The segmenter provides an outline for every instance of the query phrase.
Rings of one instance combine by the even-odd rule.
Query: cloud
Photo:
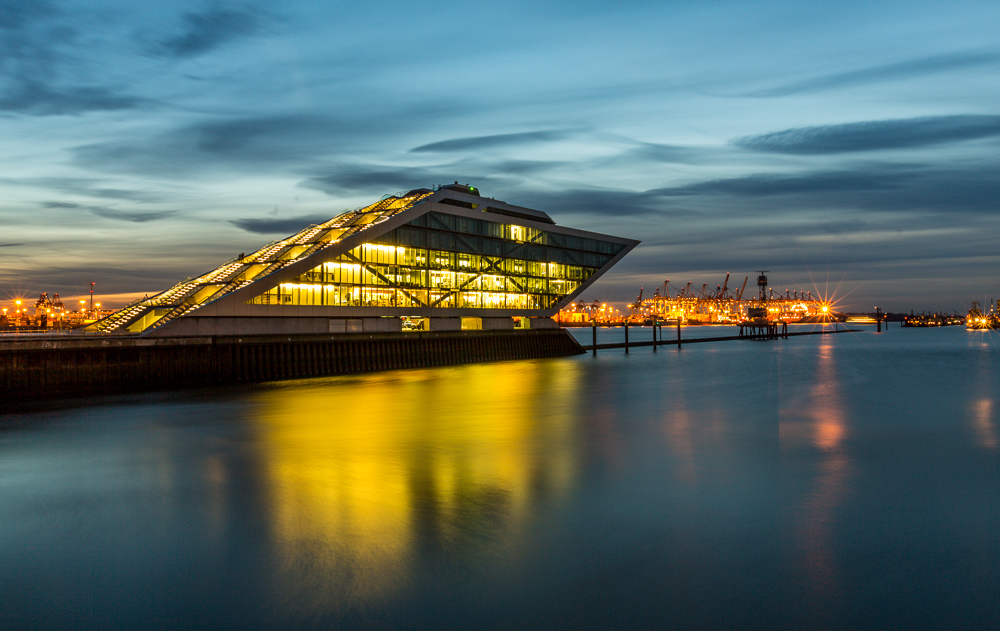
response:
[[[833,88],[848,87],[908,78],[943,72],[992,64],[1000,61],[1000,54],[995,53],[978,52],[974,53],[957,53],[933,56],[845,72],[829,74],[801,81],[793,82],[772,88],[755,91],[744,95],[754,97],[777,97],[806,92],[815,92]]]
[[[41,0],[37,1],[27,2],[20,0],[0,0],[0,29],[9,30],[19,29],[38,17],[50,15],[55,12],[50,3]]]
[[[549,170],[570,164],[559,161],[517,160],[494,160],[487,157],[478,156],[471,159],[433,166],[404,166],[356,163],[332,165],[312,173],[309,178],[299,183],[301,187],[319,190],[331,195],[338,195],[346,193],[362,193],[383,194],[387,192],[398,192],[450,183],[456,180],[476,185],[484,195],[491,195],[491,189],[497,191],[508,190],[512,187],[507,180],[519,180],[523,177],[535,177]]]
[[[147,102],[145,99],[117,93],[112,88],[96,86],[56,88],[31,80],[24,81],[9,91],[7,96],[0,98],[0,110],[39,115],[72,115],[92,111],[113,111],[136,108]]]
[[[603,189],[576,188],[565,190],[546,192],[535,192],[527,191],[525,195],[526,201],[525,205],[548,212],[558,221],[558,214],[573,215],[591,215],[612,218],[616,217],[645,215],[661,213],[665,214],[673,210],[669,204],[657,199],[658,195],[640,191],[611,190]]]
[[[6,178],[0,177],[0,185],[4,185],[53,191],[57,191],[75,196],[80,196],[104,199],[124,200],[138,202],[154,202],[167,200],[164,195],[146,190],[133,190],[113,188],[102,186],[104,180],[98,179],[63,177],[48,177]],[[79,207],[75,202],[65,207]],[[55,204],[64,202],[48,202],[45,204]],[[177,196],[170,196],[171,201]]]
[[[639,142],[636,146],[625,151],[620,157],[626,159],[637,160],[646,162],[681,163],[688,164],[696,162],[704,154],[704,150],[684,146]]]
[[[158,176],[197,173],[235,167],[241,170],[272,169],[290,165],[304,166],[321,157],[343,150],[360,138],[369,138],[370,129],[374,122],[366,120],[342,120],[322,115],[294,114],[279,116],[242,117],[231,119],[212,119],[178,127],[166,133],[86,144],[73,148],[73,161],[80,166],[104,172],[115,171]]]
[[[106,207],[98,206],[87,206],[85,208],[96,215],[110,219],[139,223],[143,223],[163,219],[175,215],[176,211],[135,212],[123,211]]]
[[[251,8],[245,7],[241,9],[215,9],[199,13],[185,13],[183,17],[184,27],[180,34],[159,43],[159,50],[171,56],[179,58],[192,57],[209,51],[231,41],[254,35],[262,29],[262,22],[260,14]]]
[[[737,178],[715,179],[683,185],[649,190],[643,196],[667,200],[682,198],[687,205],[718,217],[727,216],[735,217],[756,216],[774,222],[784,215],[827,209],[845,213],[877,211],[948,216],[959,214],[986,216],[995,213],[996,200],[1000,198],[1000,163],[995,161],[953,165],[929,164],[860,163],[837,170],[781,174],[762,174]]]
[[[701,195],[727,195],[745,197],[755,197],[797,194],[823,194],[841,191],[872,191],[901,187],[914,176],[900,169],[883,167],[882,171],[853,170],[810,172],[798,174],[760,174],[736,178],[709,180],[682,186],[661,188],[647,191],[648,195],[671,197]]]
[[[441,175],[445,169],[418,167],[390,167],[379,165],[347,164],[328,168],[324,173],[313,176],[300,183],[301,187],[316,189],[334,195],[349,191],[399,191],[432,186],[439,183],[443,180],[449,182],[456,178],[465,180],[457,174],[450,179]]]
[[[868,213],[877,212],[908,215],[907,228],[931,225],[938,217],[951,223],[958,214],[967,222],[972,218],[993,216],[1000,193],[1000,161],[952,165],[863,162],[833,170],[821,170],[792,173],[765,173],[733,178],[721,178],[644,190],[616,190],[581,188],[545,191],[525,191],[522,197],[524,205],[550,212],[557,222],[563,216],[602,218],[606,221],[618,218],[640,223],[668,218],[710,225],[715,234],[724,228],[718,222],[733,222],[734,229],[745,230],[748,219],[758,223],[770,234],[780,234],[782,222],[808,218],[820,232],[835,234],[863,228]],[[650,235],[661,234],[660,227],[650,227]]]
[[[17,247],[25,245],[25,243],[0,243],[0,248],[4,248]]]
[[[917,176],[898,167],[883,167],[881,171],[868,169],[792,174],[761,174],[737,178],[707,180],[690,184],[637,191],[580,188],[542,193],[526,192],[528,200],[537,208],[556,213],[610,217],[621,217],[650,215],[671,216],[691,216],[699,213],[694,209],[707,206],[714,215],[726,214],[732,210],[727,204],[718,202],[718,197],[747,198],[761,198],[788,196],[800,199],[814,196],[832,200],[831,194],[838,192],[855,194],[860,199],[869,192],[900,188]],[[772,207],[770,214],[781,211],[781,207]],[[684,198],[684,206],[678,206],[678,198]],[[797,207],[799,202],[793,202],[792,207]]]
[[[493,162],[485,162],[480,166],[476,166],[484,172],[496,174],[505,174],[534,177],[552,169],[570,165],[573,163],[562,161],[520,160],[501,160]],[[475,178],[477,182],[486,178]]]
[[[734,145],[757,151],[804,155],[834,154],[852,152],[921,147],[959,141],[1000,136],[1000,115],[954,115],[945,116],[862,122],[790,129],[736,139]]]
[[[256,234],[293,234],[300,231],[309,225],[318,224],[328,221],[331,217],[310,215],[291,218],[273,219],[259,219],[249,218],[230,220],[229,223],[243,230]]]
[[[291,166],[303,171],[316,168],[319,158],[372,150],[372,144],[397,134],[407,135],[417,128],[453,114],[462,108],[459,103],[418,102],[399,102],[387,100],[368,104],[363,108],[338,110],[336,115],[328,114],[329,108],[323,108],[323,113],[293,111],[278,115],[268,114],[235,117],[215,116],[171,128],[167,132],[131,133],[125,137],[80,145],[71,149],[75,165],[99,172],[120,172],[154,176],[159,179],[168,176],[214,173],[224,169],[244,172],[269,171]]]
[[[331,150],[331,137],[336,137],[337,122],[309,115],[300,116],[290,115],[281,117],[264,117],[202,122],[177,128],[166,133],[140,138],[133,137],[126,140],[113,140],[78,146],[72,150],[74,163],[101,172],[115,171],[159,176],[208,171],[226,167],[251,168],[272,168],[283,165],[306,162]]]
[[[288,116],[257,117],[199,123],[188,128],[186,132],[194,137],[197,147],[203,151],[214,154],[228,154],[236,152],[244,152],[252,147],[278,148],[273,146],[293,142],[300,144],[312,141],[326,133],[335,133],[344,126],[338,121],[325,117],[310,115],[286,115]]]
[[[68,202],[50,201],[40,203],[44,208],[55,209],[76,209],[85,210],[102,217],[110,219],[140,223],[159,220],[175,215],[176,211],[172,210],[147,212],[124,211],[103,206],[84,205]]]
[[[410,150],[412,152],[439,152],[477,150],[545,142],[553,142],[562,140],[569,136],[570,132],[563,130],[541,130],[539,131],[483,136],[458,138],[436,142],[419,146]]]
[[[144,100],[122,92],[111,86],[74,81],[85,74],[81,69],[86,64],[81,57],[72,55],[68,50],[78,35],[77,27],[53,22],[50,18],[60,15],[58,11],[48,2],[15,2],[0,0],[0,111],[39,115],[79,114],[90,111],[113,111],[138,107]],[[70,77],[70,81],[59,83],[60,75]]]

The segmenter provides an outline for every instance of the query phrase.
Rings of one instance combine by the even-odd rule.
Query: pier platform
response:
[[[30,397],[50,396],[60,397],[301,378],[481,362],[576,355],[584,352],[578,342],[563,329],[542,329],[536,330],[411,332],[407,333],[220,337],[150,337],[104,335],[0,336],[0,401],[9,403]]]

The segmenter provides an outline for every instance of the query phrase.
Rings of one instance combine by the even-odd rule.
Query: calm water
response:
[[[879,336],[872,331],[764,342],[727,342],[550,360],[514,362],[280,383],[249,388],[102,399],[84,406],[53,407],[0,416],[0,628],[103,629],[168,628],[434,628],[951,629],[995,628],[1000,606],[1000,336],[958,329],[892,330]]]

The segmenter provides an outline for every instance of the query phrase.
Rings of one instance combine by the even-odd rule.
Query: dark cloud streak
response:
[[[682,146],[640,142],[634,147],[624,152],[622,159],[668,163],[676,163],[689,164],[697,162],[704,152],[698,149]]]
[[[295,234],[309,225],[323,223],[332,217],[323,217],[312,215],[291,218],[273,219],[259,219],[249,218],[230,220],[229,223],[240,229],[256,234],[268,235],[273,234]]]
[[[99,206],[87,206],[85,208],[94,214],[104,218],[138,223],[142,223],[164,219],[175,215],[177,211],[135,212],[125,211]]]
[[[905,213],[921,225],[932,225],[932,217],[947,218],[950,223],[960,214],[965,222],[974,217],[990,217],[995,213],[1000,194],[1000,162],[963,165],[907,164],[864,162],[834,170],[824,170],[795,173],[765,173],[741,177],[716,179],[639,191],[578,188],[551,192],[524,192],[527,205],[552,212],[554,216],[633,217],[692,218],[698,222],[738,219],[752,216],[772,227],[787,217],[827,215],[818,225],[821,230],[832,233],[846,232],[860,226],[868,212]]]
[[[61,88],[46,85],[35,80],[23,80],[15,87],[9,91],[9,95],[0,99],[0,110],[5,111],[39,115],[75,115],[92,111],[115,111],[135,108],[148,102],[144,99],[119,93],[108,87],[96,86],[69,87]]]
[[[965,165],[911,165],[863,163],[835,171],[820,171],[791,174],[763,174],[738,178],[709,180],[676,187],[666,187],[647,191],[642,195],[657,198],[684,198],[688,204],[703,207],[716,214],[734,214],[751,212],[774,218],[784,213],[824,209],[834,209],[842,211],[872,211],[928,213],[952,216],[956,214],[987,216],[994,214],[1000,194],[1000,162]]]
[[[418,167],[388,167],[380,165],[352,165],[340,165],[327,169],[325,173],[315,175],[300,183],[300,186],[322,191],[332,195],[342,194],[347,191],[395,191],[429,186],[439,182],[443,170]]]
[[[618,217],[657,214],[667,215],[671,209],[668,204],[657,198],[656,194],[633,191],[597,189],[573,189],[554,192],[539,192],[525,191],[526,205],[556,214],[575,215],[586,215],[611,218]]]
[[[41,203],[42,207],[50,209],[63,209],[72,210],[76,209],[88,211],[98,216],[110,219],[139,223],[143,223],[167,218],[177,214],[174,210],[147,212],[139,212],[125,211],[111,208],[104,206],[84,205],[68,202],[50,201]]]
[[[569,136],[570,132],[563,130],[542,130],[538,131],[471,137],[458,138],[431,143],[419,146],[410,150],[415,153],[424,152],[442,152],[492,149],[502,147],[539,143],[560,141]]]
[[[122,92],[113,86],[78,82],[80,59],[67,50],[80,35],[75,27],[57,23],[60,12],[47,2],[14,2],[0,0],[0,111],[36,115],[75,115],[92,111],[113,111],[137,108],[148,101]],[[60,74],[69,81],[60,81]]]
[[[796,128],[736,139],[733,143],[742,148],[758,151],[798,155],[821,155],[853,152],[916,148],[953,142],[1000,136],[1000,115],[954,115],[906,119],[860,122],[835,125]]]
[[[192,57],[207,52],[231,41],[257,34],[262,28],[261,15],[247,6],[238,10],[216,9],[200,13],[184,13],[184,30],[178,35],[160,42],[159,50],[173,57],[182,58]]]
[[[70,202],[42,202],[42,208],[73,210],[85,210],[105,219],[114,219],[118,221],[130,221],[134,223],[145,223],[149,221],[156,221],[177,215],[177,210],[163,210],[151,212],[135,212],[102,206],[87,206]]]
[[[922,76],[930,74],[994,64],[1000,61],[1000,54],[994,53],[979,52],[975,53],[958,53],[933,56],[845,72],[829,74],[814,78],[785,84],[777,87],[750,92],[743,96],[770,98],[787,96],[800,93],[815,92],[834,88],[849,87]]]
[[[710,180],[683,186],[647,190],[648,195],[671,197],[701,195],[727,195],[741,197],[755,197],[797,194],[821,194],[846,191],[873,191],[902,187],[913,175],[895,168],[885,168],[882,172],[861,170],[855,171],[814,172],[794,175],[762,174],[736,178]]]
[[[170,132],[149,137],[106,141],[73,148],[73,159],[77,164],[100,171],[117,171],[160,176],[236,167],[241,168],[272,168],[283,165],[303,163],[333,150],[332,143],[347,126],[339,121],[312,115],[289,115],[274,117],[268,116],[222,120],[210,120],[184,126]]]
[[[317,159],[354,150],[362,142],[369,142],[375,133],[389,133],[396,130],[407,130],[423,121],[439,120],[447,108],[434,104],[385,104],[385,109],[372,108],[343,118],[320,113],[295,113],[228,118],[216,117],[177,127],[167,132],[85,144],[72,148],[73,160],[77,165],[98,171],[135,173],[157,177],[196,174],[235,168],[241,171],[270,170],[292,166],[302,170],[315,167]]]
[[[192,135],[196,137],[198,148],[208,153],[221,154],[246,151],[249,146],[267,146],[297,140],[317,137],[325,132],[335,134],[342,126],[338,121],[318,116],[305,115],[301,116],[290,115],[277,117],[259,117],[201,123],[188,128]]]
[[[28,2],[23,0],[0,0],[0,29],[7,30],[18,30],[38,17],[45,17],[56,13],[51,3],[40,0]]]
[[[76,196],[106,199],[123,200],[137,202],[150,202],[165,201],[166,197],[158,193],[142,190],[134,190],[111,188],[100,186],[105,180],[84,178],[62,177],[0,178],[0,185],[7,185],[49,191],[56,191]],[[78,207],[74,202],[71,207]],[[171,201],[177,198],[171,196]]]

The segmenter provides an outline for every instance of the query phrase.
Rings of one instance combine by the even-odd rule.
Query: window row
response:
[[[288,283],[279,286],[251,300],[249,304],[299,306],[320,306],[420,308],[424,307],[451,308],[517,309],[527,310],[552,308],[563,295],[420,289],[414,290],[372,286],[315,285]]]
[[[466,272],[454,272],[446,270],[426,270],[389,266],[337,263],[329,263],[294,278],[290,282],[376,285],[431,288],[435,287],[480,289],[494,291],[503,291],[548,293],[547,287],[553,287],[552,293],[568,293],[583,283],[581,279],[547,278]],[[528,287],[541,289],[531,291]]]
[[[384,276],[421,274],[427,270],[439,270],[501,276],[531,276],[539,278],[585,280],[597,272],[597,268],[551,262],[534,261],[522,259],[509,259],[465,253],[373,244],[364,244],[310,272],[323,275],[322,281],[331,282],[358,282],[347,280],[338,280],[337,274],[346,274],[355,269],[363,267],[373,270]]]

